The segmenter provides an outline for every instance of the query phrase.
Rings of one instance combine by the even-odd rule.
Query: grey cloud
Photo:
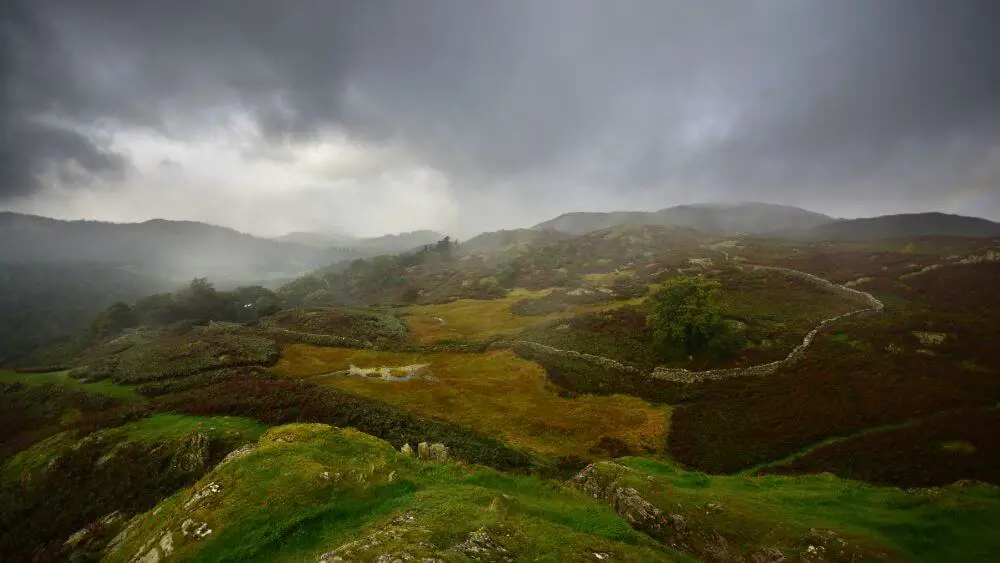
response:
[[[110,121],[124,127],[143,127],[183,139],[236,106],[251,112],[269,145],[248,151],[246,157],[282,159],[287,146],[336,130],[368,143],[392,142],[446,174],[465,190],[510,189],[527,176],[534,191],[546,177],[552,190],[573,191],[572,184],[619,194],[623,204],[661,189],[664,206],[681,197],[668,186],[691,186],[709,198],[825,201],[832,196],[857,198],[860,211],[875,184],[882,199],[931,201],[941,192],[970,181],[969,174],[1000,145],[999,5],[991,0],[641,1],[610,2],[561,0],[486,2],[459,0],[274,1],[270,0],[95,1],[36,0],[20,3],[14,23],[5,27],[4,77],[15,85],[16,95],[2,102],[4,134],[44,113],[84,122]],[[115,156],[101,150],[70,153],[63,138],[63,149],[3,143],[4,184],[28,191],[39,159],[73,158],[89,170],[114,170]]]

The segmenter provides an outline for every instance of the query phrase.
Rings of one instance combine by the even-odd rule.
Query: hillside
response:
[[[70,335],[88,326],[95,317],[116,301],[132,302],[144,296],[168,290],[176,289],[176,285],[163,279],[139,274],[124,268],[90,264],[0,264],[0,365],[8,363],[51,340]]]
[[[934,213],[901,214],[857,219],[844,219],[807,228],[774,229],[772,236],[806,240],[856,241],[909,238],[933,236],[980,237],[993,237],[1000,236],[1000,224],[981,218],[934,212]]]
[[[726,235],[743,235],[768,232],[785,229],[811,228],[833,220],[828,216],[795,207],[760,203],[742,203],[738,204],[710,204],[682,205],[651,212],[569,213],[534,226],[535,229],[550,229],[578,235],[623,224],[672,226],[693,229],[707,234]]]
[[[368,258],[313,271],[272,293],[260,287],[222,293],[199,281],[178,292],[109,307],[86,331],[85,347],[54,349],[47,365],[0,374],[0,523],[0,553],[13,559],[325,561],[421,557],[441,560],[828,561],[993,561],[1000,551],[992,526],[1000,514],[1000,355],[1000,311],[992,294],[1000,271],[1000,242],[994,238],[928,237],[839,242],[710,235],[689,227],[622,224],[576,236],[536,230],[488,233],[459,245],[446,239],[416,251]],[[679,349],[660,323],[679,320],[702,336]]]
[[[533,248],[542,246],[570,238],[569,234],[554,230],[522,229],[514,229],[483,233],[465,241],[460,244],[458,250],[461,255],[486,255],[495,260],[505,260],[529,251]]]
[[[126,266],[146,274],[179,282],[206,276],[220,283],[258,282],[292,277],[334,261],[359,257],[358,253],[319,250],[292,243],[283,243],[251,236],[226,228],[196,222],[155,219],[141,223],[111,223],[92,221],[65,221],[35,216],[0,212],[0,236],[5,242],[0,248],[0,262],[32,264],[98,263]]]
[[[349,235],[341,234],[306,232],[293,232],[275,238],[276,241],[298,244],[318,249],[322,249],[332,247],[353,248],[358,239]]]
[[[424,230],[404,233],[388,234],[376,237],[355,237],[343,234],[307,232],[293,232],[274,239],[280,242],[294,243],[317,249],[335,249],[335,252],[348,253],[355,253],[360,256],[372,256],[380,254],[392,254],[411,251],[442,239],[446,236],[435,231]]]

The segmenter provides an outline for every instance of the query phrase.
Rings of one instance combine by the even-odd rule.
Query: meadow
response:
[[[273,370],[280,377],[308,378],[310,382],[405,408],[420,415],[451,422],[532,452],[553,456],[606,457],[610,452],[604,450],[613,444],[619,452],[649,453],[662,451],[669,422],[669,406],[653,406],[638,398],[623,395],[562,397],[538,364],[517,357],[510,350],[497,350],[481,354],[450,352],[415,353],[316,347],[300,344],[286,346],[283,356]],[[345,369],[352,364],[358,367],[395,367],[421,363],[429,363],[429,373],[435,380],[416,378],[403,382],[339,375],[321,375]]]

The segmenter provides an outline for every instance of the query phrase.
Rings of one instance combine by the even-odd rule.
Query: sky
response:
[[[686,203],[758,201],[795,205],[841,217],[936,210],[1000,219],[1000,3],[993,0],[443,0],[87,0],[0,0],[0,208],[61,218],[140,221],[156,217],[204,221],[270,237],[292,231],[339,232],[365,237],[428,228],[463,237],[494,229],[525,227],[569,211],[651,210]]]

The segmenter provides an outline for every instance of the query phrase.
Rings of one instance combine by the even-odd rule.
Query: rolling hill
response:
[[[287,279],[331,262],[359,257],[362,253],[333,250],[320,250],[299,244],[259,238],[227,228],[197,222],[156,219],[140,223],[113,223],[93,221],[66,221],[36,216],[4,212],[0,216],[0,238],[5,242],[0,248],[0,262],[26,264],[102,263],[128,267],[145,274],[177,281],[206,276],[221,284],[230,283],[234,284]]]
[[[784,230],[776,229],[775,236],[807,240],[858,241],[883,239],[934,236],[984,237],[1000,236],[1000,224],[981,218],[935,212],[925,213],[888,215],[866,218],[838,220],[808,228],[800,228]]]
[[[676,226],[693,229],[708,234],[731,235],[755,234],[779,230],[812,228],[833,221],[831,217],[796,207],[761,203],[738,203],[734,204],[701,204],[676,206],[653,212],[632,211],[603,213],[599,212],[567,213],[554,219],[537,224],[532,228],[556,230],[571,234],[582,234],[623,224]]]
[[[387,254],[410,251],[429,244],[434,244],[446,236],[436,231],[424,230],[360,238],[338,233],[296,232],[284,235],[275,239],[280,242],[286,242],[298,244],[318,249],[345,249],[366,255]]]

